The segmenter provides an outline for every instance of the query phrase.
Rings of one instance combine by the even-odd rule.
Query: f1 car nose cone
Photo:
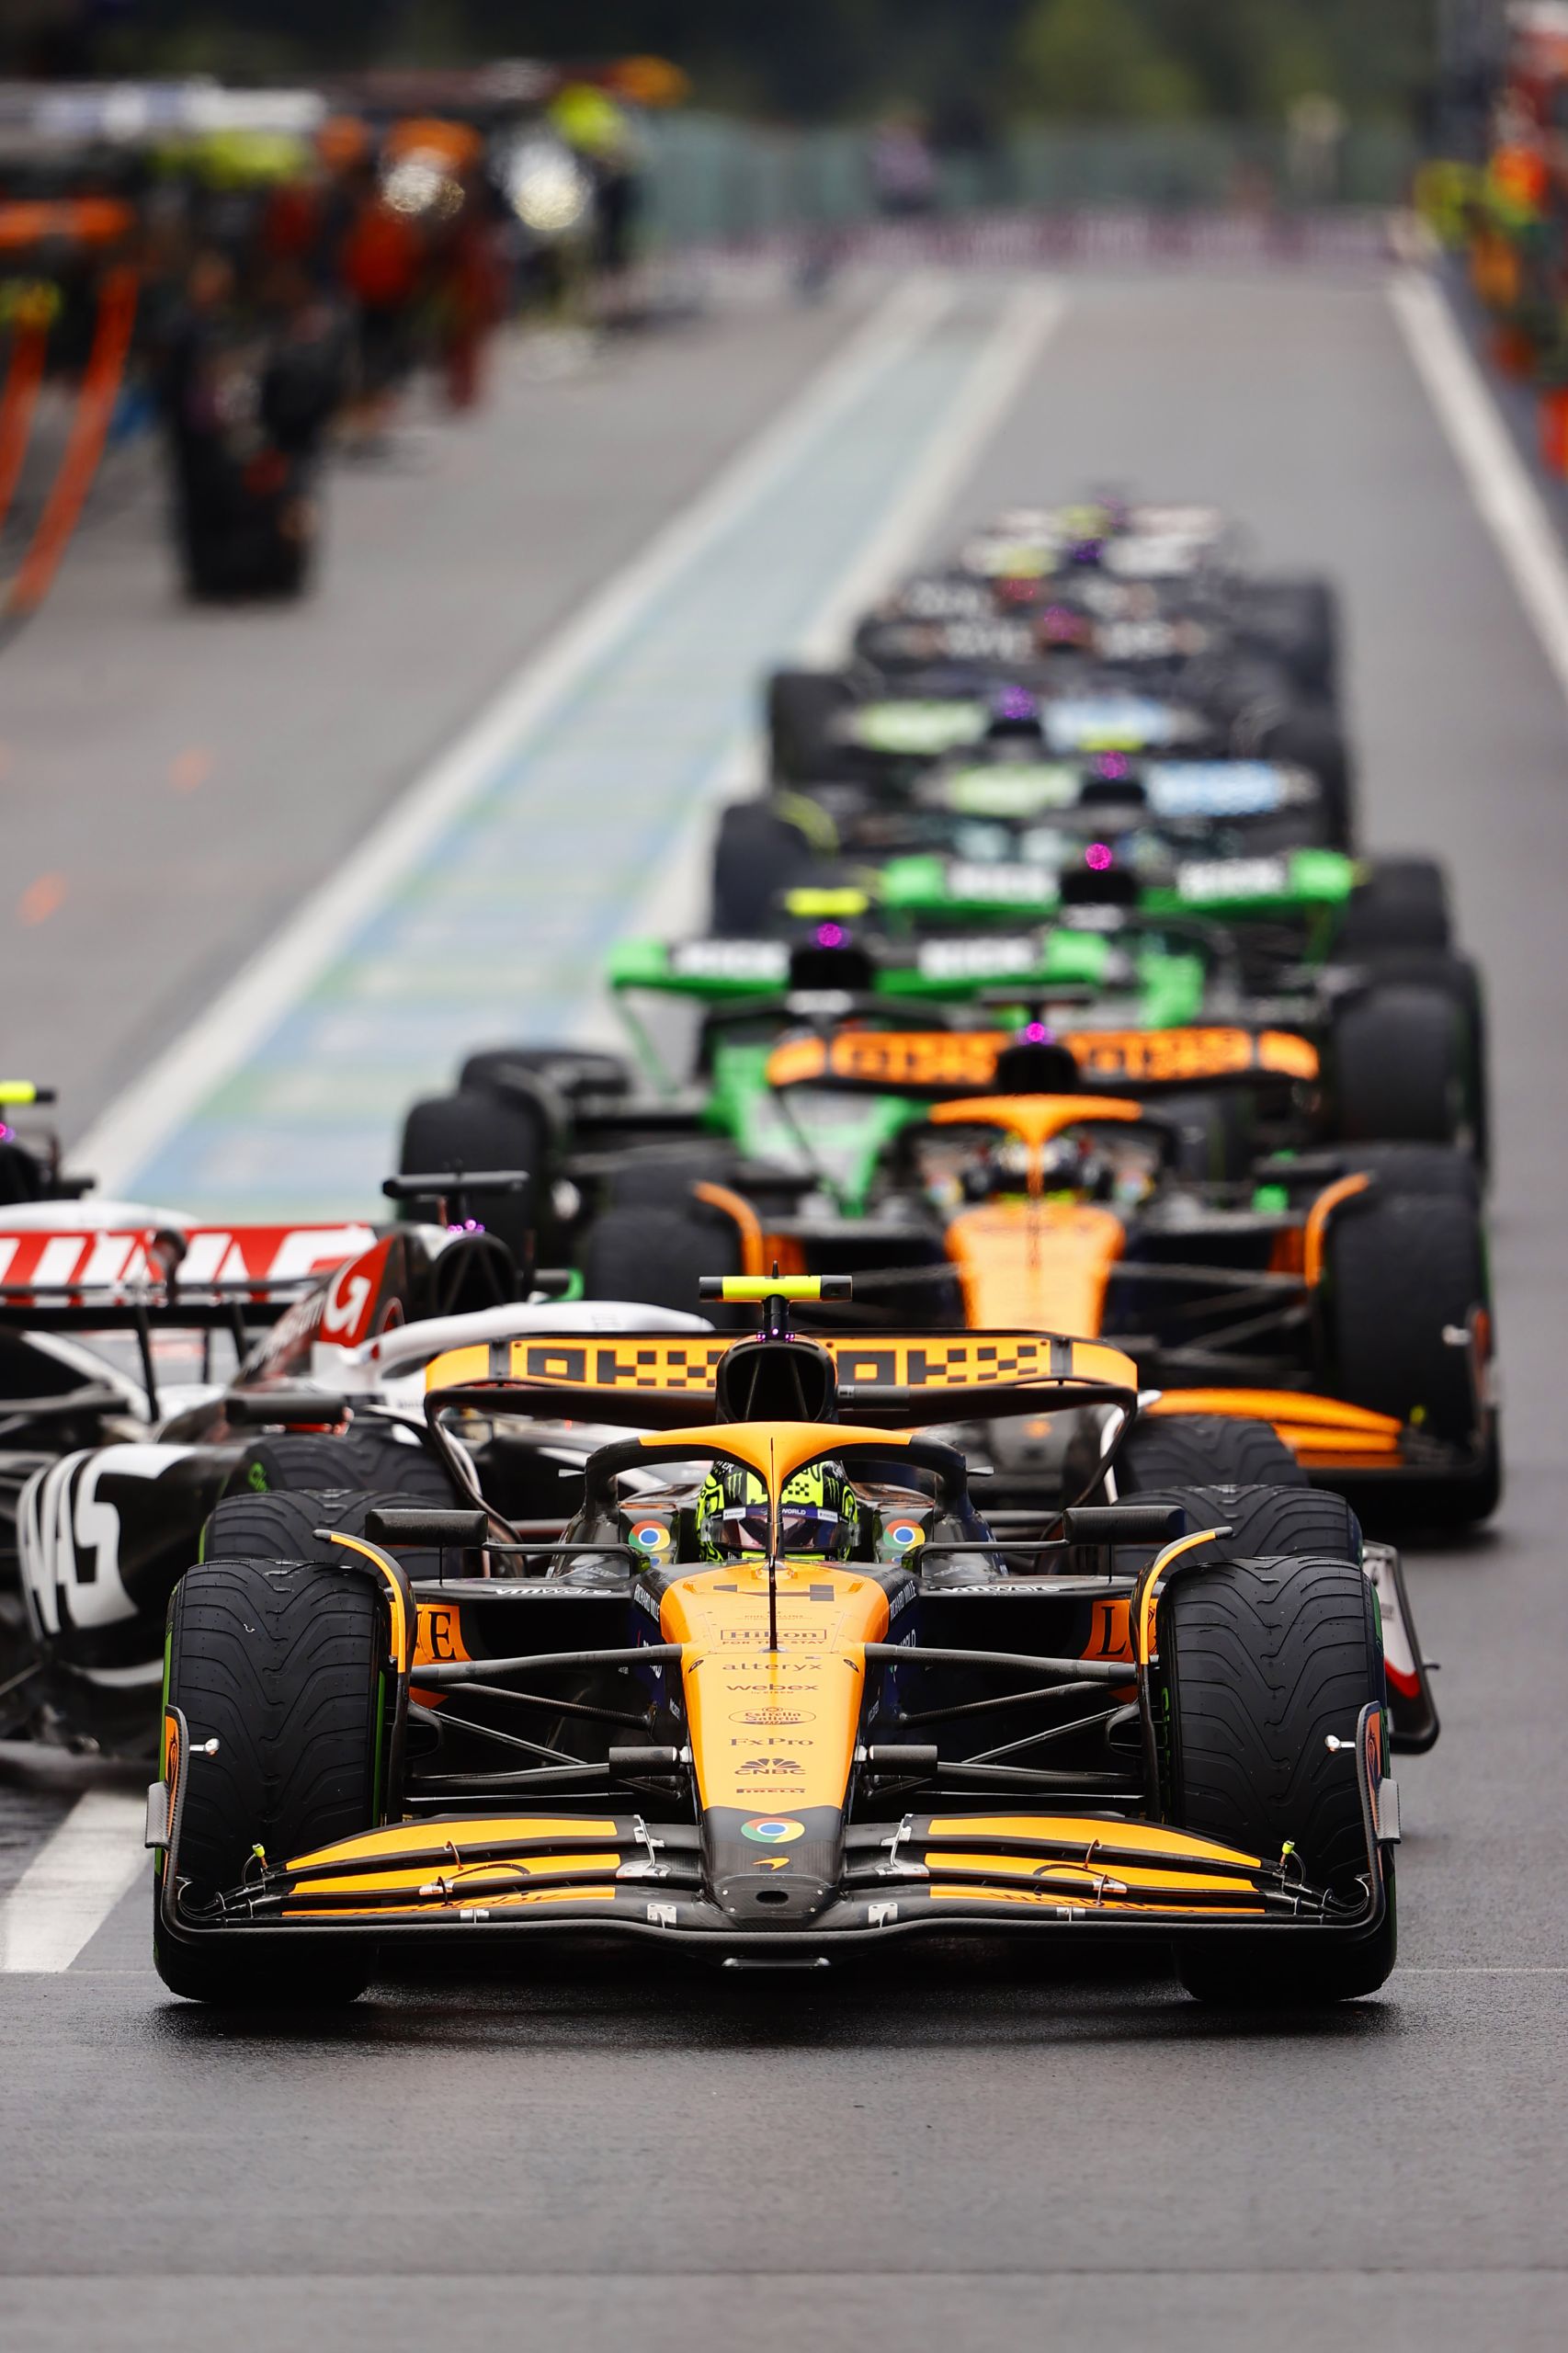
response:
[[[713,1899],[730,1920],[749,1929],[789,1928],[817,1915],[835,1895],[835,1886],[820,1877],[797,1873],[792,1869],[755,1868],[728,1873],[713,1882]]]
[[[795,1927],[817,1915],[840,1892],[844,1829],[843,1815],[832,1806],[815,1806],[796,1811],[746,1815],[735,1808],[709,1808],[703,1821],[704,1876],[714,1902],[731,1921],[753,1930]]]

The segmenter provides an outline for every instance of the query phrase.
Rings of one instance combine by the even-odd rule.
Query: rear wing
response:
[[[1066,761],[1043,752],[1039,759],[952,759],[916,780],[912,790],[915,805],[963,817],[1021,824],[1067,813],[1090,818],[1100,809],[1115,810],[1107,824],[1125,824],[1125,810],[1146,810],[1155,821],[1243,821],[1314,803],[1322,789],[1310,770],[1275,762],[1243,758],[1130,758],[1123,753]]]
[[[1105,1344],[1033,1331],[977,1331],[880,1336],[873,1339],[812,1333],[810,1344],[831,1358],[837,1382],[837,1410],[847,1418],[900,1425],[981,1419],[1098,1404],[1131,1406],[1139,1381],[1132,1359]],[[426,1367],[426,1410],[455,1406],[492,1413],[532,1413],[652,1428],[686,1427],[713,1412],[721,1362],[739,1343],[731,1336],[646,1333],[541,1336],[449,1351]]]
[[[803,928],[798,937],[696,938],[672,943],[640,938],[620,942],[611,952],[606,971],[609,987],[618,998],[638,992],[681,995],[721,1008],[786,1011],[791,995],[840,991],[897,999],[915,995],[971,995],[979,987],[1007,982],[1040,988],[1100,988],[1129,985],[1134,977],[1096,908],[1072,909],[1063,924],[1043,931],[991,929],[913,942],[868,938],[858,927],[851,948],[846,932],[870,907],[865,892],[787,892],[783,912]],[[808,926],[817,926],[811,980],[801,979],[801,953],[813,946]],[[992,899],[980,911],[993,916],[1008,909]],[[843,957],[844,979],[831,976],[837,958]],[[1116,909],[1113,928],[1124,928],[1126,916]]]
[[[668,943],[645,938],[622,940],[611,951],[607,967],[608,983],[615,994],[640,990],[678,995],[715,1003],[781,997],[790,983],[790,942],[781,938],[710,938]]]
[[[829,1036],[787,1040],[773,1050],[766,1068],[768,1084],[780,1090],[801,1085],[937,1100],[985,1091],[992,1085],[1001,1055],[1020,1042],[1015,1033],[1001,1029],[979,1031],[846,1029]],[[1292,1032],[1219,1025],[1187,1029],[1054,1031],[1051,1041],[1070,1052],[1085,1082],[1143,1090],[1258,1080],[1312,1081],[1319,1074],[1319,1055],[1313,1044]]]
[[[1107,892],[1107,904],[1126,904],[1148,918],[1301,915],[1344,905],[1360,874],[1357,861],[1333,849],[1302,848],[1267,856],[1194,857],[1179,861],[1168,883],[1142,883],[1121,903]],[[1081,910],[1096,904],[1091,891],[1057,865],[1025,861],[976,861],[926,852],[890,858],[876,876],[875,898],[882,913],[895,916],[936,915],[966,920],[989,917],[1032,923],[1052,919],[1066,907]]]
[[[37,1328],[134,1328],[153,1322],[188,1326],[272,1322],[317,1279],[374,1244],[375,1231],[362,1224],[178,1226],[72,1224],[62,1207],[61,1222],[47,1226],[0,1223],[0,1324]]]

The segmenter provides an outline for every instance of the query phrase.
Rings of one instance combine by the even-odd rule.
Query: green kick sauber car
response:
[[[1483,1159],[1485,1126],[1479,995],[1464,961],[1439,950],[1392,950],[1362,966],[1335,963],[1365,869],[1339,852],[1303,848],[1275,857],[1194,859],[1177,867],[1169,881],[1100,899],[1091,890],[1123,879],[1085,870],[1085,892],[1051,868],[978,864],[927,854],[892,859],[881,870],[876,905],[858,889],[791,892],[785,909],[801,929],[796,942],[776,938],[624,941],[612,954],[608,980],[648,1072],[671,1094],[679,1088],[634,1000],[647,995],[683,996],[702,1007],[696,1070],[699,1130],[735,1143],[745,1160],[821,1173],[845,1211],[860,1208],[887,1144],[914,1114],[907,1100],[795,1089],[787,1102],[767,1085],[767,1062],[782,1033],[852,1017],[873,1026],[943,1027],[964,1006],[992,1028],[1040,1017],[1072,1029],[1168,1030],[1210,1024],[1295,1030],[1319,1047],[1332,1099],[1320,1114],[1330,1133],[1361,1141],[1466,1142]],[[863,922],[876,926],[870,947],[850,935]]]
[[[768,1057],[782,1040],[853,1022],[875,1029],[1173,1032],[1205,1027],[1296,1033],[1317,1051],[1318,1080],[1262,1089],[1260,1116],[1249,1087],[1195,1081],[1173,1108],[1189,1137],[1194,1175],[1242,1178],[1260,1152],[1384,1142],[1465,1147],[1483,1174],[1487,1135],[1483,1006],[1472,966],[1420,934],[1446,938],[1446,909],[1431,903],[1433,870],[1419,861],[1385,861],[1372,871],[1333,850],[1296,849],[1273,856],[1190,858],[1130,891],[1127,873],[971,862],[930,853],[892,858],[879,872],[875,904],[864,888],[809,888],[787,893],[788,935],[623,941],[611,953],[607,978],[635,1049],[630,1060],[563,1047],[496,1048],[467,1059],[456,1092],[412,1107],[399,1160],[404,1176],[458,1167],[532,1171],[527,1202],[488,1204],[487,1222],[548,1264],[582,1266],[583,1237],[603,1205],[656,1196],[673,1210],[687,1199],[690,1182],[767,1178],[770,1196],[802,1201],[818,1193],[838,1216],[862,1214],[891,1143],[922,1111],[904,1095],[768,1085]],[[685,1000],[696,1022],[671,1018],[671,1000]],[[1391,933],[1394,945],[1366,946],[1367,930]]]

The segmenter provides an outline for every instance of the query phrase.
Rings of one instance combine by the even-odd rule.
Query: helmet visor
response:
[[[842,1524],[841,1516],[829,1506],[785,1502],[779,1510],[779,1547],[783,1557],[827,1558],[833,1554]],[[722,1513],[711,1515],[702,1522],[700,1533],[707,1543],[729,1556],[767,1555],[769,1535],[769,1515],[766,1503],[748,1502],[726,1506]]]
[[[785,1557],[830,1557],[835,1547],[841,1524],[840,1513],[826,1506],[782,1502],[779,1516],[780,1549]]]
[[[766,1501],[732,1504],[703,1520],[700,1532],[707,1543],[727,1554],[766,1554],[769,1530],[769,1513]]]

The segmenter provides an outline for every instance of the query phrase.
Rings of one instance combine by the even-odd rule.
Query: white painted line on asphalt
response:
[[[796,649],[797,658],[806,665],[841,659],[844,636],[864,608],[890,587],[921,548],[1023,385],[1028,370],[1066,312],[1067,296],[1058,286],[1030,282],[1014,291],[952,403],[910,465],[907,485],[890,506],[882,524],[841,578]]]
[[[461,809],[478,794],[520,735],[581,679],[620,633],[653,607],[678,573],[696,560],[880,374],[915,348],[953,302],[953,283],[926,274],[903,281],[792,402],[525,665],[459,740],[418,778],[347,861],[320,885],[291,919],[73,1149],[76,1164],[92,1167],[106,1196],[115,1193],[304,996],[358,926],[373,915]]]
[[[1494,403],[1483,378],[1437,283],[1423,271],[1400,272],[1389,284],[1388,298],[1418,374],[1563,695],[1568,699],[1568,560],[1543,501]]]
[[[858,616],[913,562],[1024,383],[1028,370],[1062,320],[1068,304],[1065,290],[1051,284],[1030,284],[1014,292],[952,400],[914,458],[879,527],[811,620],[791,653],[802,665],[826,665],[841,658],[845,635]],[[624,928],[629,936],[699,928],[706,915],[711,817],[720,802],[754,790],[760,779],[766,745],[759,731],[750,731],[728,746],[696,795],[679,842],[658,868]],[[596,1006],[586,1011],[578,1036],[622,1045],[625,1041],[610,1009]]]
[[[60,1972],[71,1964],[148,1865],[142,1843],[146,1814],[145,1799],[119,1791],[92,1790],[81,1796],[66,1818],[27,1867],[0,1908],[0,1972]]]

